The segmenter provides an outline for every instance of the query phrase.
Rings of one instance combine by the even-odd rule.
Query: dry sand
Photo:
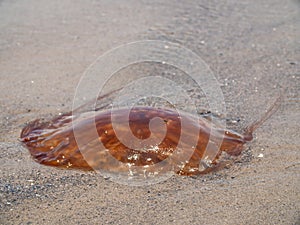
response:
[[[230,224],[300,224],[300,143],[299,139],[300,105],[300,2],[295,0],[233,1],[127,1],[26,1],[0,1],[0,101],[1,106],[0,167],[1,174],[0,181],[0,224]],[[285,98],[279,111],[255,132],[255,140],[248,144],[240,161],[229,168],[216,173],[192,178],[175,176],[161,183],[150,186],[136,187],[120,185],[90,173],[60,170],[39,165],[32,161],[27,150],[18,141],[19,133],[27,121],[42,117],[48,117],[71,110],[75,88],[86,68],[100,55],[106,51],[121,44],[144,39],[166,40],[176,42],[194,51],[206,61],[222,85],[229,121],[236,120],[240,121],[235,127],[239,129],[259,118],[279,93],[279,85],[286,88]],[[263,154],[262,159],[257,156]]]

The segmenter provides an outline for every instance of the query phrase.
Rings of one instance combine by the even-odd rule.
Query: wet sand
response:
[[[249,0],[220,2],[216,1],[187,1],[183,3],[170,1],[141,2],[135,1],[115,1],[111,3],[99,1],[27,1],[0,1],[0,101],[1,105],[0,142],[0,224],[207,224],[300,224],[300,155],[299,151],[300,93],[300,2],[295,0],[283,1],[266,0],[258,3]],[[63,170],[39,165],[32,161],[27,150],[18,141],[19,135],[26,122],[42,117],[48,118],[71,110],[76,87],[85,70],[100,55],[114,47],[130,42],[151,39],[176,42],[194,51],[209,65],[221,85],[226,105],[228,124],[239,131],[244,127],[259,118],[279,94],[280,87],[285,88],[284,101],[278,112],[267,121],[255,134],[255,139],[246,146],[244,153],[234,165],[217,173],[194,177],[183,177],[175,175],[164,182],[150,186],[134,187],[117,184],[91,173],[69,170]]]

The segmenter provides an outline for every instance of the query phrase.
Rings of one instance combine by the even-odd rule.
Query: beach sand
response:
[[[300,2],[295,0],[233,1],[151,1],[42,1],[29,0],[25,1],[0,1],[0,102],[1,106],[0,141],[0,224],[228,224],[300,224],[300,142],[299,134],[300,112]],[[118,184],[93,173],[53,168],[40,165],[32,160],[27,149],[20,144],[19,135],[26,123],[38,118],[49,118],[71,110],[76,87],[85,70],[103,53],[122,44],[147,39],[175,42],[193,51],[201,57],[211,69],[220,84],[225,100],[229,126],[240,131],[247,125],[258,119],[280,94],[280,89],[284,89],[284,99],[280,108],[266,123],[255,132],[255,139],[246,145],[243,155],[231,167],[212,174],[194,177],[184,177],[176,175],[160,183],[149,186],[135,187]],[[159,83],[149,83],[155,88]]]

